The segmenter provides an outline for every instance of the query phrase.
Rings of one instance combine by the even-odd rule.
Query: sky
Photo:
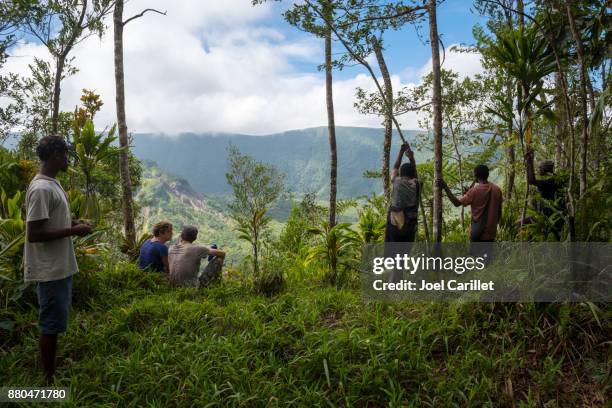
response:
[[[318,67],[324,61],[323,40],[295,29],[283,20],[282,12],[291,2],[272,2],[253,7],[250,0],[130,0],[124,9],[124,20],[148,7],[166,11],[166,16],[149,13],[127,25],[124,32],[124,55],[127,121],[130,132],[164,133],[170,135],[186,132],[212,132],[260,135],[326,125],[325,80]],[[83,88],[93,90],[101,95],[104,106],[96,118],[96,127],[108,126],[116,122],[112,23],[111,16],[107,23],[109,28],[104,38],[90,37],[72,51],[79,72],[63,81],[60,108],[71,112],[77,104]],[[429,35],[426,23],[419,31],[412,26],[385,35],[385,54],[395,90],[420,83],[422,76],[431,70],[431,48],[425,41]],[[485,20],[471,10],[471,0],[447,0],[438,8],[438,30],[447,49],[443,68],[456,70],[462,76],[470,76],[482,71],[478,54],[449,52],[452,45],[473,43],[472,26]],[[354,109],[355,87],[374,90],[373,81],[362,67],[352,67],[334,73],[334,101],[337,126],[379,127],[382,119],[374,115],[362,115]],[[42,45],[24,40],[12,49],[2,72],[15,72],[27,76],[33,57],[49,59],[49,54]],[[405,129],[417,129],[417,118],[414,113],[398,118]],[[334,53],[342,52],[342,44],[333,43]]]

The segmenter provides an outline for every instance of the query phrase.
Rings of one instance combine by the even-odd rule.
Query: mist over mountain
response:
[[[273,164],[287,174],[287,188],[298,194],[313,190],[322,197],[328,195],[329,177],[329,161],[330,157],[327,127],[318,127],[263,136],[252,136],[237,134],[188,133],[175,136],[148,134],[135,134],[133,140],[133,153],[139,158],[156,162],[159,167],[186,180],[198,191],[205,194],[224,195],[232,192],[224,177],[227,170],[227,148],[230,143],[236,145],[243,154],[252,155],[255,159]],[[381,166],[383,138],[383,129],[351,127],[336,127],[338,154],[338,194],[340,198],[354,197],[383,190],[381,180],[364,178],[363,173],[369,170],[379,170]],[[398,135],[394,133],[391,162],[393,161],[401,143]],[[410,142],[418,131],[404,131]],[[417,161],[425,157],[417,153]]]

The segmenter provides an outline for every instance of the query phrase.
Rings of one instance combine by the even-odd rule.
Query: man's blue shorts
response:
[[[45,335],[65,332],[67,328],[68,319],[72,301],[72,276],[63,279],[46,282],[39,282],[37,286],[37,292],[39,307],[39,325],[40,333]]]

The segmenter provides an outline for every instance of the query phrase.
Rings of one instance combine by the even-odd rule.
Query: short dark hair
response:
[[[416,177],[416,166],[411,163],[405,163],[401,165],[400,170],[400,176],[405,177]]]
[[[161,221],[157,223],[156,223],[153,228],[153,233],[155,237],[157,237],[166,232],[170,229],[172,228],[172,224],[170,222],[166,221]]]
[[[489,169],[486,165],[482,164],[480,164],[474,167],[474,174],[475,178],[480,179],[487,180],[489,175]]]
[[[65,139],[57,135],[49,135],[43,137],[40,139],[36,149],[36,153],[41,161],[45,161],[49,159],[53,154],[70,150],[70,146]]]
[[[198,231],[197,227],[190,225],[184,225],[181,234],[181,239],[185,240],[183,241],[193,242],[197,239]]]
[[[554,162],[551,160],[544,160],[539,163],[539,169],[544,172],[547,173],[553,173],[554,171]]]

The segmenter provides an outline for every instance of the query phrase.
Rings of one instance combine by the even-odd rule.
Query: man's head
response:
[[[194,226],[190,225],[187,225],[183,227],[181,234],[181,239],[186,242],[193,243],[197,238],[198,233],[198,229]]]
[[[153,233],[155,237],[164,242],[171,241],[173,232],[173,227],[171,223],[167,221],[162,221],[155,224],[153,228]]]
[[[482,164],[478,164],[474,169],[474,176],[476,180],[487,181],[488,179],[489,173],[489,169],[486,165]]]
[[[550,160],[544,160],[539,163],[539,173],[541,176],[545,176],[553,173],[554,171],[554,162]]]
[[[403,177],[407,177],[412,178],[416,177],[416,166],[411,163],[405,163],[401,165],[400,170],[400,176]]]
[[[50,135],[41,138],[36,149],[36,152],[39,158],[44,165],[49,167],[54,170],[61,171],[66,171],[69,163],[68,158],[68,154],[70,150],[70,145],[61,137],[57,135]]]

